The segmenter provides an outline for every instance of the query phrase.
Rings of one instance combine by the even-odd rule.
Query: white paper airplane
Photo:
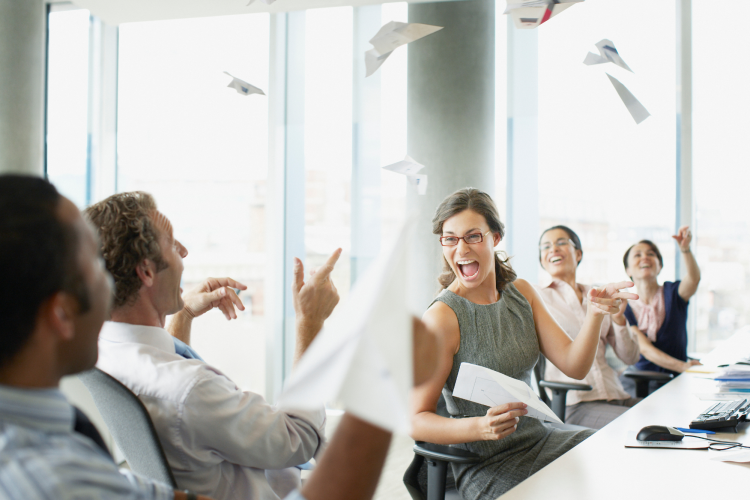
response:
[[[646,109],[624,85],[618,80],[607,73],[608,78],[612,84],[636,123],[639,124],[651,115]]]
[[[269,5],[275,2],[277,0],[261,0],[261,2],[267,5]],[[248,6],[255,2],[255,0],[250,0],[246,6]]]
[[[520,1],[508,1],[504,14],[510,14],[517,29],[533,29],[572,6],[573,4],[582,2],[585,0],[522,0]]]
[[[408,155],[406,155],[404,160],[382,167],[383,169],[395,172],[406,176],[410,184],[416,186],[418,194],[422,195],[426,194],[427,184],[427,175],[423,174],[417,175],[417,172],[425,167]]]
[[[409,398],[413,383],[413,352],[412,315],[409,309],[409,270],[408,261],[410,236],[414,231],[415,221],[412,217],[393,238],[390,250],[382,252],[352,289],[347,300],[326,324],[323,330],[308,348],[289,378],[279,400],[279,407],[294,409],[316,409],[327,403],[339,402],[345,410],[375,425],[391,431],[408,433],[410,428],[410,413]]]
[[[383,63],[395,49],[424,37],[444,28],[441,27],[415,23],[404,23],[392,21],[383,26],[370,41],[374,48],[365,52],[366,77],[372,75]]]
[[[225,71],[224,73],[233,78],[227,87],[235,89],[239,93],[246,96],[252,94],[256,94],[265,95],[263,91],[260,89],[238,78],[237,78]]]
[[[527,404],[527,416],[536,418],[542,421],[551,421],[562,423],[555,413],[536,395],[529,385],[524,382],[487,368],[462,361],[453,391],[453,396],[487,406],[492,407],[511,402],[522,402]]]
[[[589,52],[588,52],[583,64],[592,65],[607,63],[611,62],[631,72],[633,72],[620,56],[612,41],[607,39],[603,39],[595,45],[600,53],[599,55]]]

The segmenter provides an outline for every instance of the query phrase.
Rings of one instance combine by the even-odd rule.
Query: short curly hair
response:
[[[135,268],[147,258],[155,263],[158,271],[167,268],[158,240],[160,234],[151,217],[157,208],[155,200],[150,194],[138,191],[115,194],[85,209],[84,215],[95,227],[99,235],[101,243],[101,252],[108,270],[115,282],[114,309],[135,302],[142,283]]]

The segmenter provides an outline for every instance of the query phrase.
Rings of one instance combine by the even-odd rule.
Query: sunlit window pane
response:
[[[697,351],[706,352],[741,327],[750,324],[750,251],[750,222],[745,201],[750,180],[746,150],[747,138],[750,134],[750,119],[747,112],[750,107],[750,98],[746,86],[746,70],[730,48],[741,43],[746,26],[743,21],[750,13],[750,3],[740,0],[733,0],[722,3],[722,8],[733,13],[717,23],[713,2],[693,1],[693,162],[696,221],[697,258],[702,272],[702,279],[697,296]]]
[[[305,228],[306,266],[313,269],[322,265],[334,249],[340,247],[344,250],[332,276],[342,298],[348,294],[350,278],[352,133],[352,60],[353,20],[351,7],[313,9],[306,12],[305,75]]]
[[[51,11],[49,18],[48,78],[47,115],[47,172],[48,178],[60,192],[83,209],[89,201],[87,168],[88,158],[88,97],[89,29],[90,15],[87,9]]]
[[[176,236],[188,249],[182,286],[187,289],[208,277],[230,276],[249,286],[240,296],[248,310],[238,320],[228,323],[217,309],[194,321],[192,343],[206,360],[224,371],[241,387],[261,393],[265,391],[265,319],[264,276],[266,268],[265,215],[267,164],[267,98],[259,95],[246,96],[226,87],[230,80],[224,70],[264,90],[268,90],[269,16],[264,14],[124,24],[120,28],[118,182],[118,191],[143,190],[154,194],[161,211],[172,220]]]
[[[672,238],[675,216],[675,2],[655,2],[648,0],[623,1],[589,2],[575,6],[539,28],[539,198],[541,230],[556,224],[569,225],[581,238],[585,254],[576,279],[583,283],[602,283],[626,279],[622,261],[624,251],[640,239],[651,239],[659,246],[665,260],[659,281],[674,279],[675,245]],[[634,74],[610,63],[593,66],[584,66],[583,61],[589,51],[598,53],[595,44],[605,38],[610,39]],[[652,115],[637,126],[607,77],[605,71],[620,80]]]

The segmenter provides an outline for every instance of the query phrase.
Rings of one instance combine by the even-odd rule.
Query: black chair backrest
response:
[[[546,364],[546,358],[540,353],[539,357],[536,364],[534,368],[534,373],[536,380],[537,387],[539,395],[543,402],[548,406],[552,406],[550,399],[546,391],[540,384],[541,381],[544,380]]]
[[[99,369],[95,368],[78,375],[89,391],[109,430],[132,470],[147,477],[160,481],[175,488],[176,483],[154,427],[146,408],[136,395],[114,378]]]

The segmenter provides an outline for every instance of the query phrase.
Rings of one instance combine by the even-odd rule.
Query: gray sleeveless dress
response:
[[[486,367],[530,384],[531,372],[540,354],[531,306],[512,283],[507,285],[498,302],[488,305],[476,304],[446,289],[435,299],[449,306],[457,316],[460,330],[460,345],[458,353],[454,356],[452,369],[443,390],[448,411],[453,418],[485,416],[488,407],[451,396],[461,362],[467,362]],[[480,455],[485,459],[476,465],[453,465],[453,472],[460,492],[465,500],[495,499],[566,452],[591,435],[594,431],[565,431],[547,426],[537,419],[521,416],[516,432],[498,441],[480,441],[454,445]]]

